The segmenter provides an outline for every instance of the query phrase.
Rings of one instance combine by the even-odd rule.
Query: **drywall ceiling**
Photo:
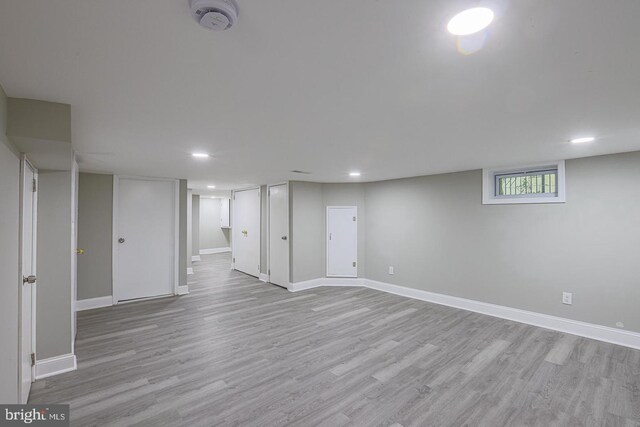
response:
[[[240,18],[234,29],[221,33],[206,32],[191,19],[186,0],[14,0],[0,2],[0,81],[8,95],[66,103],[72,105],[72,142],[83,170],[187,178],[194,187],[212,184],[223,189],[295,179],[329,182],[366,181],[635,150],[640,149],[640,52],[640,0],[524,0],[516,1],[402,0],[323,0],[239,0]],[[448,19],[462,9],[480,4],[494,8],[497,17],[482,39],[462,40],[473,54],[460,53],[455,38],[445,31]],[[566,140],[588,133],[599,137],[595,143],[576,146]],[[214,157],[200,162],[189,157],[192,151],[209,151]],[[352,169],[362,171],[361,178],[349,178]],[[308,175],[291,174],[292,169],[312,172]]]

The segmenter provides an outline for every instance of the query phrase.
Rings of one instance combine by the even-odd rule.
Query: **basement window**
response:
[[[496,169],[483,169],[483,204],[564,203],[565,197],[564,160],[550,164],[544,164],[531,166]]]

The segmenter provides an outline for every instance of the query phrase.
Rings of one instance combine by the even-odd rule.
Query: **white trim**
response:
[[[358,210],[357,206],[327,206],[325,212],[325,247],[326,269],[325,271],[326,277],[338,278],[342,277],[347,278],[357,278],[358,276],[359,265],[358,258],[358,231],[359,219]],[[353,276],[348,276],[342,275],[338,276],[334,275],[329,275],[329,209],[355,209],[356,215],[356,274]]]
[[[180,285],[178,287],[176,295],[185,295],[189,294],[189,290],[188,285]]]
[[[38,237],[37,239],[38,229],[37,225],[38,221],[38,197],[37,193],[40,189],[39,176],[39,170],[31,165],[34,171],[34,177],[36,180],[36,194],[33,201],[33,239],[34,243],[33,252],[33,270],[35,275],[37,276],[37,247]],[[36,333],[37,329],[36,325],[37,321],[37,293],[38,287],[36,282],[36,286],[32,288],[32,352],[37,354],[37,338]],[[36,374],[35,365],[31,367],[32,379],[36,379]],[[28,158],[25,159],[29,162]]]
[[[565,161],[540,162],[539,164],[514,167],[482,169],[482,203],[491,205],[494,204],[537,204],[560,203],[565,203],[566,199]],[[557,181],[558,194],[554,197],[532,197],[500,198],[495,196],[495,174],[514,172],[530,169],[546,168],[548,167],[557,168]]]
[[[267,185],[267,190],[266,225],[266,241],[267,271],[270,272],[271,268],[270,245],[270,234],[271,236],[270,227],[270,193],[271,187],[286,185],[286,203],[287,207],[286,211],[287,233],[287,269],[289,272],[286,276],[290,276],[290,265],[291,243],[290,234],[291,236],[290,213],[290,186],[288,181]],[[267,276],[267,283],[269,280],[269,276]],[[290,277],[287,281],[291,279]]]
[[[130,304],[158,299],[170,298],[174,298],[178,295],[172,293],[160,295],[139,298],[127,300],[124,300],[117,302],[117,305]]]
[[[159,178],[123,175],[113,175],[113,196],[112,219],[112,286],[113,298],[112,302],[114,306],[119,303],[117,292],[117,270],[118,221],[119,201],[119,182],[121,178],[124,179],[150,181],[157,181],[174,182],[174,210],[173,214],[174,232],[174,239],[173,244],[174,248],[174,258],[173,273],[174,279],[173,288],[173,295],[178,295],[179,281],[179,251],[180,221],[180,180],[168,178]]]
[[[260,281],[267,283],[268,283],[270,279],[268,275],[263,273],[260,273],[259,277],[258,277]]]
[[[366,279],[358,278],[349,278],[328,277],[299,282],[289,284],[288,289],[289,291],[294,292],[325,286],[336,287],[346,287],[350,286],[357,287],[366,287]]]
[[[192,256],[192,262],[201,261],[201,259],[200,255],[196,255]]]
[[[65,354],[67,355],[58,356],[46,359],[36,361],[36,365],[35,368],[36,374],[35,378],[39,380],[56,375],[76,370],[77,366],[76,356],[73,354]]]
[[[199,254],[201,255],[212,254],[222,253],[231,252],[231,247],[220,247],[222,248],[217,248],[203,249],[199,250]],[[198,258],[200,258],[199,255]]]
[[[192,267],[188,267],[187,270],[187,275],[193,275],[194,273],[193,269]]]
[[[109,296],[99,297],[95,298],[79,300],[75,301],[75,311],[81,311],[99,308],[111,306],[113,305],[113,296],[111,295]]]
[[[290,284],[288,289],[293,292],[324,286],[360,286],[401,296],[456,308],[553,330],[636,349],[640,349],[640,333],[569,319],[519,309],[431,292],[367,279],[343,279],[337,282],[335,278],[321,278]]]

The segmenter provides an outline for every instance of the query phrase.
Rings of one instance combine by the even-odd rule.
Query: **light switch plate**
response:
[[[394,275],[394,268],[393,266],[389,266],[388,273],[390,275]]]

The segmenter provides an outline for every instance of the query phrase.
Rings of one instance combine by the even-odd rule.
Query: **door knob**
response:
[[[85,251],[84,249],[76,249],[76,253],[82,255],[86,252]]]
[[[34,275],[28,275],[30,276],[23,277],[23,284],[34,284],[36,281],[36,276]]]
[[[287,240],[287,236],[282,236],[281,239],[283,240]]]
[[[124,238],[120,238],[119,237],[118,242],[122,244],[123,242],[124,244],[125,240]]]

